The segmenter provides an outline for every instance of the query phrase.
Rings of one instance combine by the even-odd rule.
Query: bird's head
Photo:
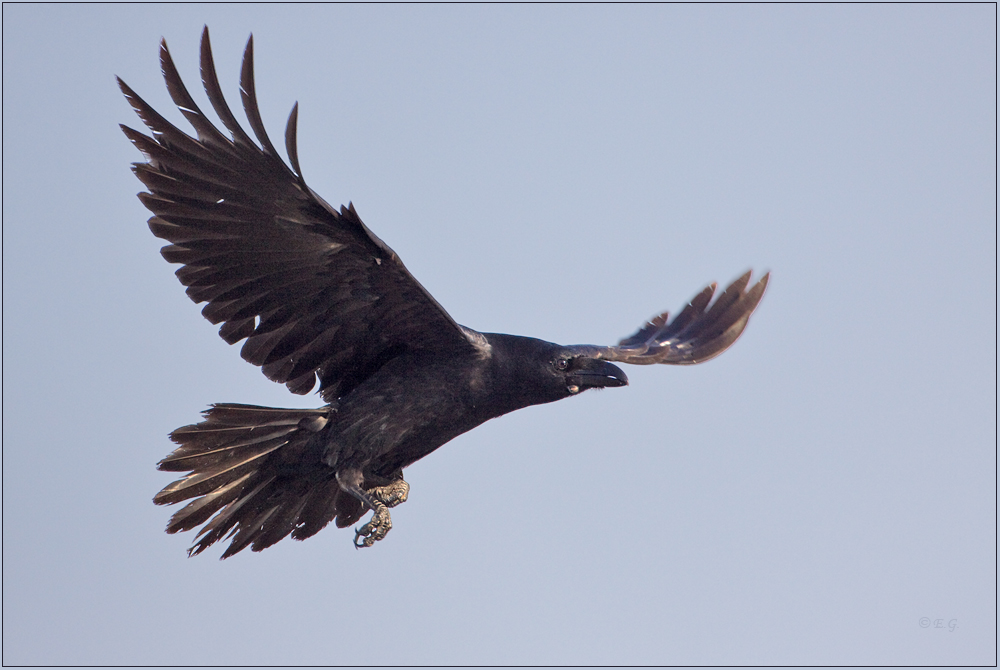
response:
[[[551,402],[579,394],[587,390],[626,386],[629,382],[624,372],[615,365],[574,347],[566,347],[536,339],[506,335],[488,334],[493,349],[498,383],[494,390],[511,396],[503,403],[505,411],[510,411],[509,407],[520,407]]]
[[[550,358],[549,365],[551,374],[555,377],[558,384],[563,387],[566,395],[576,395],[588,389],[627,386],[628,382],[627,376],[620,368],[606,361],[576,353],[572,349],[560,348]]]

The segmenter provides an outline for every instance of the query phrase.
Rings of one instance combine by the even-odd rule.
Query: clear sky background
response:
[[[3,6],[3,662],[7,664],[608,663],[621,664],[996,664],[996,5],[544,6]],[[280,140],[292,102],[300,101],[299,156],[308,183],[334,205],[349,201],[458,321],[476,329],[529,335],[563,343],[613,344],[661,309],[677,310],[709,281],[727,282],[748,269],[773,271],[772,284],[744,336],[731,351],[704,366],[627,368],[632,385],[517,412],[467,433],[407,470],[411,500],[393,511],[394,529],[375,549],[355,551],[350,532],[329,527],[314,538],[219,562],[219,546],[192,560],[184,554],[194,535],[162,533],[172,509],[152,506],[151,497],[173,478],[153,467],[171,448],[166,436],[215,401],[317,407],[317,396],[294,397],[238,357],[186,297],[149,231],[129,163],[142,159],[116,125],[141,126],[114,84],[117,73],[167,117],[186,128],[160,79],[157,46],[162,35],[198,101],[198,38],[208,23],[226,97],[237,108],[239,60],[248,34],[255,34],[258,96],[271,137]]]

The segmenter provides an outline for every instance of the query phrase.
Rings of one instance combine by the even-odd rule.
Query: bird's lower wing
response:
[[[716,357],[732,345],[743,332],[751,315],[760,303],[769,280],[769,272],[747,290],[752,274],[748,271],[729,286],[712,302],[718,285],[712,283],[695,296],[685,308],[671,322],[667,312],[654,317],[633,335],[620,341],[617,346],[605,347],[582,345],[574,347],[580,354],[615,362],[644,365],[651,364],[691,365],[701,363]]]

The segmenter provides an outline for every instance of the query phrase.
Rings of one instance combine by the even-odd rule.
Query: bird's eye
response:
[[[556,368],[560,371],[564,371],[568,369],[569,363],[568,359],[564,358],[559,358],[554,363]]]

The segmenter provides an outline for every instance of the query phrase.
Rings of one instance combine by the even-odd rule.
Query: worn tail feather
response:
[[[177,429],[169,436],[179,446],[157,465],[160,470],[189,472],[183,478],[168,485],[153,498],[155,504],[171,504],[195,498],[173,515],[167,526],[168,533],[191,530],[205,522],[188,554],[194,556],[219,540],[233,539],[221,558],[230,556],[249,546],[256,552],[270,546],[291,534],[294,539],[304,539],[316,533],[339,514],[338,526],[350,525],[366,511],[353,497],[343,494],[336,482],[333,471],[320,461],[321,441],[314,439],[328,422],[333,409],[283,409],[234,404],[216,404],[204,413],[205,421]]]

